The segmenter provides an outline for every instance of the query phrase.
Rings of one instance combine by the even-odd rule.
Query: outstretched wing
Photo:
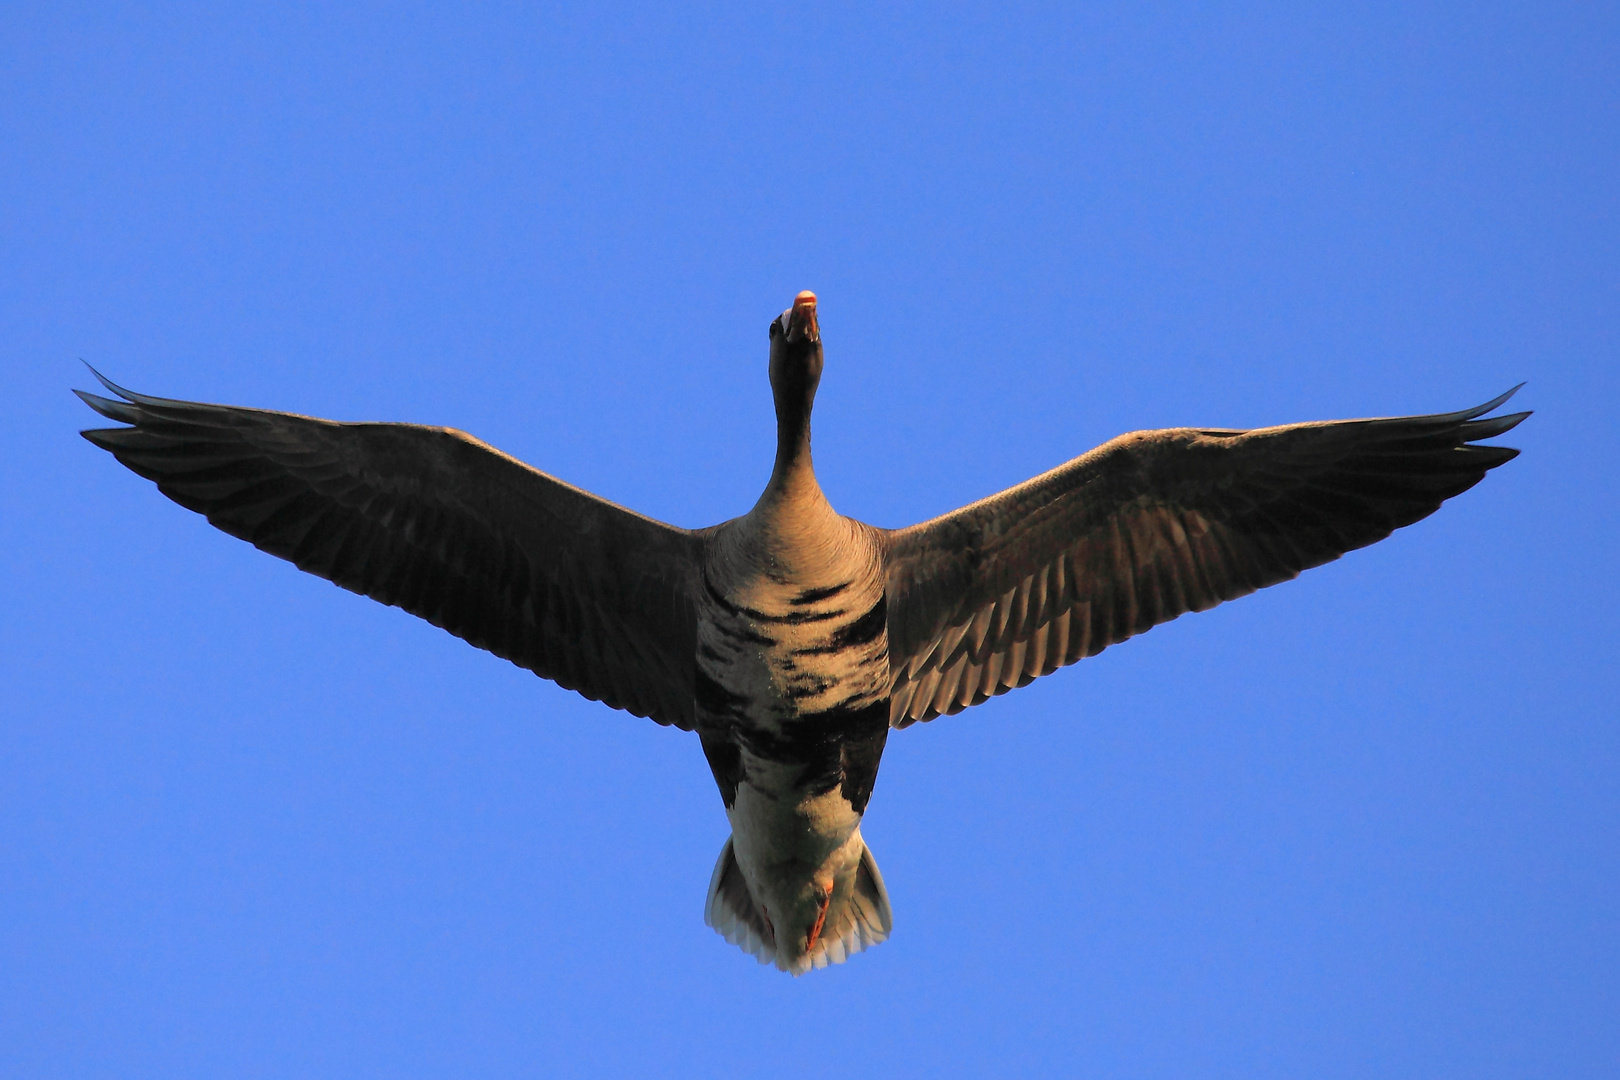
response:
[[[99,414],[132,426],[84,431],[84,436],[186,508],[199,512],[224,531],[352,591],[411,612],[477,646],[590,698],[663,723],[691,729],[695,647],[694,594],[701,535],[648,519],[539,472],[458,430],[405,424],[341,423],[283,413],[155,398],[126,391],[96,374],[118,400],[77,392]]]
[[[1476,409],[1429,416],[1308,423],[1252,430],[1173,429],[1127,434],[1028,482],[934,520],[889,534],[887,581],[889,647],[893,680],[891,723],[897,727],[959,711],[1179,616],[1290,578],[1423,518],[1519,451],[1471,444],[1513,429],[1529,412],[1478,420],[1510,398],[1517,388]]]

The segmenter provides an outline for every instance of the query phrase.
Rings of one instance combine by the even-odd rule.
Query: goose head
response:
[[[823,354],[816,311],[817,301],[814,293],[807,290],[799,293],[792,306],[771,323],[769,372],[778,423],[778,463],[782,464],[808,450],[810,413],[823,367]]]

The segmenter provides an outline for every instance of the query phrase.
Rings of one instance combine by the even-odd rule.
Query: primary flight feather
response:
[[[1472,409],[1438,415],[1296,424],[1252,430],[1186,428],[1129,433],[1028,482],[931,521],[892,532],[837,515],[817,485],[810,454],[810,414],[824,363],[814,296],[805,291],[770,326],[770,377],[779,431],[774,469],[763,495],[745,516],[695,531],[658,523],[544,474],[457,430],[406,424],[353,423],[138,395],[96,376],[116,398],[77,392],[97,413],[128,426],[82,433],[166,495],[236,537],[350,590],[399,607],[588,698],[697,733],[733,828],[711,877],[705,921],[744,950],[794,975],[844,959],[887,938],[893,923],[883,879],[859,832],[889,730],[957,712],[1169,620],[1295,576],[1425,517],[1519,451],[1477,443],[1514,428],[1529,412],[1487,417],[1516,391]]]

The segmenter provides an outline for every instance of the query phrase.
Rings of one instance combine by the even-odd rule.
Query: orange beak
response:
[[[817,298],[813,292],[806,290],[800,292],[795,298],[788,322],[788,339],[794,341],[800,340],[819,341],[819,329],[816,316]]]

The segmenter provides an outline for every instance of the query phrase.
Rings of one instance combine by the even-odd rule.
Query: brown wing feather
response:
[[[897,726],[958,712],[1161,623],[1293,577],[1421,519],[1519,453],[1511,448],[1470,445],[1514,428],[1529,412],[1477,420],[1506,401],[1518,388],[1476,409],[1430,416],[1311,423],[1252,430],[1172,429],[1128,434],[1010,490],[926,523],[888,534],[889,643],[893,683],[891,722]]]
[[[207,517],[216,527],[343,587],[415,614],[478,646],[592,699],[667,724],[691,729],[695,643],[693,598],[702,535],[655,522],[543,474],[460,431],[407,424],[341,423],[277,412],[178,401],[135,394],[102,380],[122,401],[79,392],[97,413],[133,426],[82,433],[176,502]]]

